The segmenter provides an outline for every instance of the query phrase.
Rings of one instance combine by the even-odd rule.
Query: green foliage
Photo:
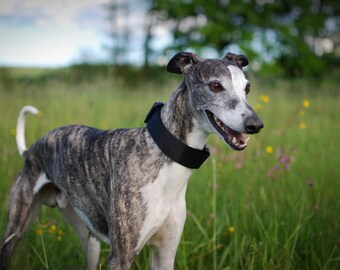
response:
[[[181,242],[177,253],[175,269],[319,269],[339,269],[339,217],[340,207],[339,196],[340,162],[338,136],[340,132],[338,123],[339,97],[337,82],[332,81],[282,80],[252,80],[252,88],[248,100],[264,121],[265,127],[261,133],[252,137],[246,150],[241,152],[233,152],[215,135],[210,136],[208,144],[213,156],[199,170],[194,171],[189,183],[187,193],[187,220]],[[28,104],[34,105],[42,111],[42,117],[28,116],[26,134],[28,146],[51,128],[67,124],[83,124],[105,129],[115,127],[142,127],[145,115],[154,101],[166,101],[181,78],[168,76],[166,83],[160,84],[158,80],[147,83],[136,83],[137,87],[129,87],[102,77],[73,84],[53,79],[42,84],[33,80],[28,84],[17,82],[10,93],[0,89],[0,165],[0,232],[5,231],[8,191],[24,162],[17,152],[14,136],[17,115],[22,106]],[[27,232],[13,257],[12,269],[69,269],[85,269],[85,261],[76,233],[68,226],[56,209],[43,207],[42,212]],[[148,248],[141,252],[132,269],[148,269]],[[109,247],[103,244],[100,261],[102,269],[106,269]]]
[[[142,83],[146,84],[150,81],[154,83],[163,83],[168,75],[163,66],[153,66],[146,68],[142,68],[130,65],[119,65],[97,64],[75,64],[65,68],[54,69],[26,68],[0,68],[0,90],[10,91],[17,86],[26,87],[30,85],[42,87],[47,85],[52,82],[73,85],[81,84],[103,79],[113,83],[123,85],[132,89],[139,89],[138,85]]]
[[[7,91],[13,90],[12,89],[14,85],[14,79],[11,74],[9,69],[8,68],[0,67],[0,89],[5,89]]]
[[[330,40],[335,47],[340,45],[336,42],[336,35],[339,31],[340,13],[338,4],[335,0],[317,1],[310,0],[294,1],[290,0],[270,1],[246,0],[238,1],[234,0],[228,1],[209,1],[199,0],[183,1],[179,0],[173,1],[155,0],[152,12],[161,14],[160,18],[166,21],[171,21],[173,26],[174,44],[170,47],[179,50],[190,48],[198,50],[204,48],[214,48],[217,52],[222,53],[229,49],[231,45],[236,45],[249,57],[254,60],[255,56],[260,63],[264,62],[273,61],[279,65],[287,76],[320,76],[330,73],[337,65],[330,65],[330,59],[339,57],[335,48],[327,50],[320,49],[323,37]]]

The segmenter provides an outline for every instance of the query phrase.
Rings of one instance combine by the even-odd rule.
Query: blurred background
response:
[[[340,161],[339,126],[340,40],[340,0],[84,0],[80,1],[58,0],[0,0],[0,235],[7,225],[7,206],[9,191],[24,162],[17,152],[15,140],[17,117],[20,109],[27,104],[36,106],[40,111],[38,117],[27,116],[26,140],[28,147],[48,131],[61,125],[81,124],[103,129],[122,127],[143,127],[145,115],[155,101],[166,101],[183,78],[179,75],[167,73],[165,67],[169,59],[180,50],[194,51],[202,57],[221,58],[228,52],[245,54],[251,63],[243,71],[252,84],[248,100],[265,124],[265,128],[251,139],[245,151],[233,152],[216,136],[210,136],[207,143],[212,155],[190,179],[187,192],[187,220],[176,258],[175,269],[226,269],[277,269],[340,270]],[[27,232],[13,257],[11,269],[65,269],[85,269],[86,262],[77,236],[55,209],[43,207],[40,215]],[[144,248],[131,269],[148,269],[148,249]],[[106,269],[109,247],[103,243],[99,269]]]
[[[173,54],[180,50],[194,51],[205,57],[220,57],[229,51],[246,54],[251,61],[251,71],[286,76],[305,76],[320,77],[338,72],[340,51],[340,6],[337,0],[303,0],[299,1],[287,0],[217,0],[213,1],[195,0],[88,0],[82,1],[2,0],[0,7],[0,65],[5,66],[48,67],[63,67],[76,64],[130,65],[147,68],[151,66],[164,65]]]

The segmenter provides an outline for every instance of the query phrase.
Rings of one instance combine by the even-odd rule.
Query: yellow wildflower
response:
[[[14,128],[10,130],[10,134],[13,136],[16,136],[16,129]]]
[[[51,234],[55,234],[54,233],[56,230],[57,229],[56,225],[52,224],[53,225],[49,226],[48,232]]]
[[[273,147],[271,146],[267,146],[266,149],[265,149],[268,154],[272,154],[273,152]]]
[[[43,232],[43,230],[41,229],[36,229],[35,232],[36,235],[41,235]]]
[[[299,128],[302,129],[306,129],[306,124],[304,123],[300,123]]]
[[[310,102],[307,100],[303,100],[303,107],[308,108],[310,106]]]
[[[229,232],[232,233],[236,232],[235,231],[235,230],[234,226],[230,226],[229,228]]]
[[[265,107],[261,104],[258,104],[255,106],[255,110],[258,111],[263,109]]]
[[[269,96],[265,95],[261,95],[260,98],[260,100],[264,103],[268,103],[270,100]]]

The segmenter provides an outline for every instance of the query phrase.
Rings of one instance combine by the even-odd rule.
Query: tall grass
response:
[[[340,199],[340,151],[338,136],[340,129],[338,118],[339,108],[339,95],[336,90],[336,84],[331,82],[311,83],[307,81],[259,81],[253,82],[249,100],[265,123],[265,129],[259,134],[252,137],[246,150],[242,152],[231,152],[217,136],[212,135],[208,141],[212,156],[199,170],[193,172],[187,191],[187,220],[176,258],[176,269],[339,269],[340,261]],[[21,107],[27,104],[34,105],[42,111],[42,117],[29,116],[27,120],[26,138],[29,145],[51,128],[68,124],[84,124],[104,129],[116,127],[135,127],[143,125],[144,116],[154,101],[166,101],[179,81],[172,78],[167,84],[147,83],[132,87],[107,79],[99,79],[72,85],[59,81],[51,81],[44,84],[15,84],[11,91],[0,90],[0,160],[0,232],[5,231],[7,204],[9,190],[23,163],[17,152],[14,137],[16,118]],[[31,226],[12,259],[12,269],[47,269],[85,269],[85,260],[78,240],[74,232],[63,220],[57,210],[43,207],[38,221]],[[141,252],[132,269],[148,269],[148,248]],[[106,270],[106,260],[110,248],[103,244],[99,267]]]

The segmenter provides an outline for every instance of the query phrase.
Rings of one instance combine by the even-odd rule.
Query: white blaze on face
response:
[[[245,88],[248,82],[245,77],[243,72],[237,67],[232,65],[229,65],[228,68],[230,70],[233,87],[236,92],[236,93],[240,99],[240,100],[244,100],[246,95],[245,92]]]
[[[237,103],[234,108],[230,109],[224,104],[220,104],[220,107],[214,110],[212,110],[215,115],[227,126],[235,131],[242,132],[244,131],[244,115],[247,110],[247,105],[245,89],[248,82],[240,68],[229,64],[228,68],[230,72],[230,80],[229,84],[230,86],[225,90],[232,91],[225,96],[226,100],[232,99],[236,99]],[[224,108],[223,110],[220,108]]]

